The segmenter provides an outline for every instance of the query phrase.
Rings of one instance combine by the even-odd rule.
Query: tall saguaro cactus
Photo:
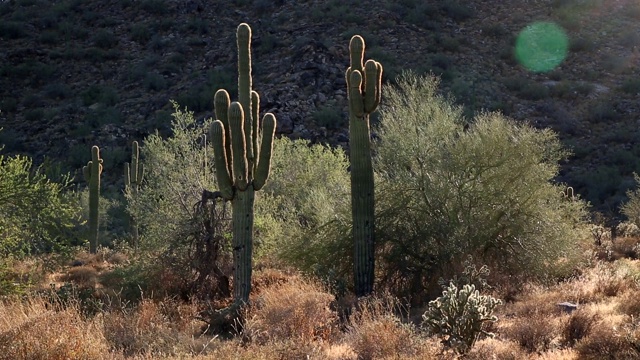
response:
[[[251,288],[254,206],[255,191],[260,190],[269,177],[272,147],[276,124],[275,116],[270,113],[264,115],[261,127],[259,121],[259,97],[257,92],[252,91],[251,56],[251,29],[246,23],[238,25],[237,32],[238,58],[239,74],[238,78],[239,94],[239,101],[231,103],[227,91],[221,89],[216,92],[214,100],[216,119],[212,124],[210,130],[210,138],[213,145],[217,182],[223,198],[232,202],[232,223],[234,267],[234,294],[236,305],[248,302]]]
[[[132,146],[132,156],[131,163],[125,163],[124,170],[124,175],[125,191],[127,191],[130,196],[135,197],[137,194],[142,183],[144,174],[144,169],[143,165],[139,160],[139,145],[137,141],[133,141]],[[130,215],[129,221],[131,236],[132,234],[132,246],[137,248],[139,241],[139,234],[137,222],[135,215]]]
[[[349,103],[350,158],[351,170],[351,197],[354,250],[354,279],[356,296],[367,296],[373,291],[374,273],[375,226],[374,221],[374,180],[371,153],[371,147],[369,115],[376,110],[381,98],[382,64],[370,59],[363,64],[365,45],[364,39],[358,35],[351,37],[350,46],[350,66],[346,72],[346,78]]]
[[[92,160],[88,162],[86,166],[83,167],[83,172],[85,179],[88,183],[89,189],[89,233],[90,253],[95,254],[97,251],[98,238],[99,220],[99,208],[100,186],[100,178],[103,168],[103,159],[100,158],[99,147],[94,145],[91,150],[92,154]]]

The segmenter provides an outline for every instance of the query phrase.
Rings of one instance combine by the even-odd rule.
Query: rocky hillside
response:
[[[129,156],[128,144],[158,129],[162,133],[169,133],[173,100],[195,112],[198,119],[212,116],[212,96],[217,88],[235,88],[235,29],[240,22],[248,22],[254,30],[254,86],[262,95],[262,109],[277,114],[280,134],[346,146],[348,141],[344,73],[348,63],[347,43],[353,34],[362,34],[368,45],[367,55],[383,63],[388,84],[404,69],[441,75],[443,90],[451,93],[470,116],[484,109],[501,111],[520,121],[554,129],[575,153],[563,167],[559,180],[569,183],[603,212],[614,213],[628,188],[634,186],[632,172],[640,172],[640,68],[640,4],[631,0],[605,1],[599,0],[421,1],[413,0],[370,2],[347,0],[111,0],[0,0],[0,111],[0,142],[6,145],[5,151],[30,154],[39,162],[46,157],[62,161],[72,171],[88,161],[90,145],[99,144],[103,150],[107,174],[118,180],[122,163]],[[513,49],[518,33],[535,21],[553,21],[565,30],[569,39],[569,55],[554,71],[532,74],[516,62]]]

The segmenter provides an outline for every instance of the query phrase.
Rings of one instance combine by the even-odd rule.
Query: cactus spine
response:
[[[216,92],[214,100],[216,119],[212,124],[210,130],[210,137],[213,147],[217,182],[223,198],[232,202],[232,221],[234,268],[234,291],[235,303],[240,305],[248,302],[251,289],[254,205],[255,191],[260,190],[269,177],[272,147],[276,124],[275,116],[270,113],[265,114],[260,127],[259,120],[259,95],[251,89],[251,29],[246,23],[238,25],[237,34],[239,75],[238,79],[239,93],[239,101],[231,103],[228,93],[221,89]]]
[[[375,235],[374,222],[374,183],[371,150],[369,115],[376,110],[381,98],[382,64],[370,59],[363,64],[365,46],[364,39],[358,35],[351,37],[350,46],[350,66],[346,72],[347,91],[349,102],[350,158],[351,170],[351,197],[354,250],[354,281],[356,296],[367,296],[373,291]]]
[[[89,189],[89,235],[90,253],[95,254],[97,251],[98,238],[99,220],[99,208],[100,186],[100,178],[103,168],[103,160],[101,159],[98,146],[93,146],[91,150],[92,154],[92,160],[88,162],[86,166],[83,167],[83,172],[85,179],[88,183]]]
[[[131,163],[125,163],[124,170],[125,191],[129,196],[136,197],[143,180],[144,172],[143,164],[139,162],[139,145],[137,141],[133,141],[132,146],[132,154]],[[135,249],[139,243],[139,234],[138,227],[135,215],[131,214],[129,220],[130,230],[132,237],[132,245]]]

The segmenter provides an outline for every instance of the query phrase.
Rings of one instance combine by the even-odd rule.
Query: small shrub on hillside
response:
[[[575,349],[580,359],[590,360],[609,359],[636,359],[640,357],[638,335],[635,331],[626,328],[620,329],[615,329],[610,326],[601,326],[598,330],[593,332],[576,344]]]
[[[196,332],[203,323],[192,320],[197,316],[195,306],[187,304],[180,304],[170,300],[161,301],[157,302],[145,299],[132,309],[124,309],[120,311],[106,312],[103,316],[103,336],[111,349],[123,353],[126,357],[141,356],[148,358],[182,355],[207,354],[210,339],[191,336]]]
[[[25,23],[13,21],[3,21],[0,25],[0,38],[11,39],[16,39],[28,36],[27,35],[26,29],[27,27]]]
[[[638,174],[634,174],[634,178],[636,183],[636,189],[627,191],[627,196],[629,200],[621,206],[621,212],[626,216],[629,221],[637,226],[640,226],[640,177]]]
[[[317,111],[313,113],[313,118],[316,123],[320,126],[325,127],[329,129],[335,129],[343,127],[345,122],[345,117],[338,105],[334,103],[322,106]]]

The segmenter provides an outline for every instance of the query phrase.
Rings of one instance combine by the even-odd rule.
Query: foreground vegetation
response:
[[[171,136],[150,135],[139,148],[145,173],[139,188],[102,192],[70,189],[67,176],[56,174],[51,163],[34,170],[28,158],[2,157],[0,184],[0,282],[3,295],[0,325],[0,359],[124,358],[315,358],[319,359],[450,358],[601,358],[604,354],[620,358],[639,356],[635,320],[640,269],[638,263],[637,193],[629,193],[631,200],[622,210],[630,220],[607,237],[607,230],[588,223],[588,205],[564,185],[555,183],[560,161],[568,156],[555,133],[519,124],[498,113],[483,113],[468,121],[462,109],[438,93],[438,80],[406,73],[385,93],[373,145],[376,238],[374,296],[354,297],[354,258],[348,160],[343,150],[284,138],[274,139],[269,181],[261,183],[252,208],[254,258],[242,263],[255,273],[246,293],[248,304],[238,300],[233,258],[239,245],[232,241],[231,208],[214,190],[225,191],[219,168],[213,167],[206,137],[212,121],[196,122],[193,114],[174,104]],[[233,301],[241,310],[241,317],[229,319],[224,311]],[[76,249],[91,237],[91,255]],[[93,164],[102,164],[96,147],[92,148]],[[224,131],[213,147],[225,148]],[[89,237],[85,229],[87,216],[92,227]]]
[[[182,301],[174,297],[145,298],[133,305],[102,287],[97,280],[107,277],[110,268],[124,266],[132,260],[121,253],[104,251],[96,256],[78,254],[87,265],[65,269],[47,280],[72,281],[75,295],[39,296],[35,295],[19,298],[6,298],[0,306],[0,359],[302,359],[454,359],[460,356],[444,345],[439,337],[431,335],[420,326],[421,308],[412,308],[388,295],[381,295],[362,301],[346,318],[344,310],[353,304],[348,297],[337,298],[318,282],[294,273],[267,268],[255,272],[254,285],[258,290],[252,295],[253,305],[246,309],[246,322],[233,330],[233,336],[217,336],[202,332],[208,325],[202,318],[212,304],[205,301]],[[640,335],[636,316],[640,310],[638,281],[640,266],[638,260],[623,259],[611,262],[598,261],[566,281],[550,286],[524,284],[522,290],[515,291],[507,285],[494,289],[494,295],[511,299],[495,310],[499,320],[488,328],[496,337],[479,339],[464,359],[630,359],[639,357]],[[579,302],[579,309],[569,314],[555,304],[567,300]],[[103,302],[99,312],[91,308],[97,298]],[[640,238],[618,239],[634,246]],[[89,288],[93,296],[83,299],[81,294]],[[19,265],[25,270],[34,263],[25,262]]]

